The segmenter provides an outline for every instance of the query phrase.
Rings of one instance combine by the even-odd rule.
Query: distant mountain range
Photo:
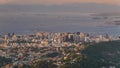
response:
[[[72,4],[58,5],[16,5],[10,4],[0,5],[0,12],[74,12],[89,13],[94,13],[99,12],[97,13],[106,12],[120,12],[120,6],[116,5],[107,4],[103,4],[89,3],[81,3],[79,4]]]

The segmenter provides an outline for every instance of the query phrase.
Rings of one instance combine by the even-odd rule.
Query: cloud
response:
[[[0,4],[63,4],[76,3],[101,3],[114,4],[118,4],[119,5],[120,4],[120,0],[0,0]]]

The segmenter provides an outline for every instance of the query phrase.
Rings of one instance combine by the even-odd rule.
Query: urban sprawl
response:
[[[67,60],[65,59],[69,58],[71,63],[78,59],[74,58],[71,58],[70,54],[71,55],[73,53],[77,55],[82,57],[81,51],[85,49],[88,46],[84,44],[90,43],[88,44],[90,44],[102,42],[106,42],[111,41],[120,40],[120,37],[118,36],[110,36],[109,34],[101,35],[93,35],[88,33],[76,32],[66,32],[62,33],[44,32],[39,32],[35,34],[19,35],[17,35],[13,33],[12,34],[8,33],[7,35],[0,35],[0,57],[3,57],[11,59],[11,63],[4,62],[4,67],[8,68],[12,67],[11,68],[18,65],[22,66],[23,65],[32,65],[34,63],[38,62],[39,60],[43,60],[54,61],[54,64],[58,66],[58,67],[64,64],[65,63],[61,61],[63,60]]]

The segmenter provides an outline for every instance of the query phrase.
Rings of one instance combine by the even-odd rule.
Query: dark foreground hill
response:
[[[82,60],[80,64],[81,66],[81,68],[120,68],[120,41],[114,41],[110,42],[104,42],[92,45],[87,47],[83,52],[84,55],[85,53],[86,58]]]

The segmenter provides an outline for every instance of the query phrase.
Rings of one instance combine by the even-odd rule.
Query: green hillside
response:
[[[89,46],[83,51],[83,54],[87,57],[81,61],[81,68],[103,68],[101,67],[105,68],[103,67],[108,68],[120,68],[120,41],[115,41],[111,42],[104,42]]]

